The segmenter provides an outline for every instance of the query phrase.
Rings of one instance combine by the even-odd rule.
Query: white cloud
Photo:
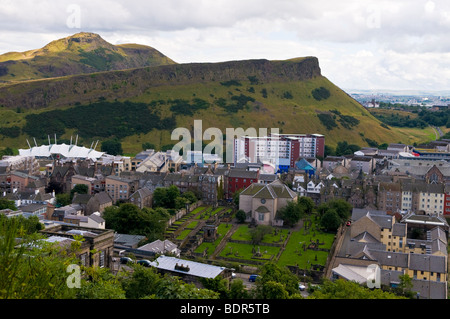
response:
[[[347,0],[336,1],[326,0],[305,1],[297,0],[182,0],[150,1],[136,0],[132,2],[121,0],[46,0],[37,2],[32,0],[0,0],[0,53],[11,51],[22,51],[41,47],[52,40],[82,31],[97,32],[106,40],[116,44],[130,42],[150,45],[180,63],[195,62],[214,62],[252,58],[283,59],[311,55],[318,57],[324,75],[342,88],[447,88],[450,84],[449,70],[450,34],[450,3],[444,0],[429,0],[367,1]],[[67,11],[70,5],[80,6],[80,28],[71,28],[67,21],[72,13]]]

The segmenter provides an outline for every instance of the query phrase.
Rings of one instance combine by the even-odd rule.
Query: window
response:
[[[101,267],[101,268],[105,266],[105,255],[104,251],[100,251],[99,254],[99,267]]]
[[[258,216],[258,220],[260,221],[264,221],[264,214],[263,213],[259,213]]]

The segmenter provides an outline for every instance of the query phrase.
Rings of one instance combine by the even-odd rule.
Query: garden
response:
[[[260,225],[253,228],[248,224],[219,223],[217,229],[217,239],[213,242],[204,241],[192,251],[198,256],[205,254],[204,257],[234,262],[244,265],[260,265],[272,260],[280,266],[294,266],[304,269],[319,268],[326,265],[327,259],[335,237],[335,233],[326,233],[320,230],[319,220],[314,218],[304,218],[296,228],[282,228]],[[178,227],[176,240],[181,241],[191,234],[202,221],[224,212],[230,212],[232,208],[205,206],[199,206],[181,220],[174,223],[173,227]],[[224,238],[230,230],[230,237]]]

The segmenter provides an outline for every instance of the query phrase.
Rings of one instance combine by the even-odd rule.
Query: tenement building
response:
[[[411,213],[405,215],[397,214],[389,214],[381,210],[353,209],[351,226],[347,229],[341,249],[336,252],[331,273],[332,279],[343,278],[349,280],[354,280],[363,284],[367,284],[369,279],[373,279],[373,269],[377,267],[380,271],[377,276],[381,285],[396,287],[400,282],[400,276],[406,274],[412,278],[413,289],[418,298],[433,299],[447,299],[447,262],[448,258],[447,247],[447,242],[449,226],[445,218],[438,214],[418,215]]]

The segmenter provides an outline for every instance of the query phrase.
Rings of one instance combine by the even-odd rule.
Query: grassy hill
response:
[[[118,70],[140,67],[162,65],[176,63],[155,49],[148,46],[133,44],[112,45],[96,34],[83,32],[68,37],[53,41],[42,48],[23,52],[11,52],[0,55],[0,83],[6,83],[79,74],[83,74],[101,71]]]
[[[0,87],[0,145],[16,148],[27,148],[26,139],[47,143],[47,136],[57,134],[59,139],[69,140],[71,136],[79,135],[79,144],[89,145],[94,141],[116,137],[121,139],[125,153],[134,154],[142,150],[142,144],[146,142],[154,144],[158,148],[178,143],[169,138],[175,127],[193,128],[194,120],[202,120],[203,131],[210,127],[219,128],[225,134],[227,128],[268,128],[277,128],[284,133],[319,133],[325,135],[327,145],[334,147],[340,141],[367,147],[369,140],[381,143],[410,143],[430,140],[432,129],[403,129],[385,126],[356,101],[322,75],[317,57],[302,57],[283,61],[252,60],[212,63],[169,64],[115,71],[107,71],[12,83]],[[121,49],[138,49],[137,45],[123,45]],[[107,51],[109,47],[99,47],[92,50]]]

